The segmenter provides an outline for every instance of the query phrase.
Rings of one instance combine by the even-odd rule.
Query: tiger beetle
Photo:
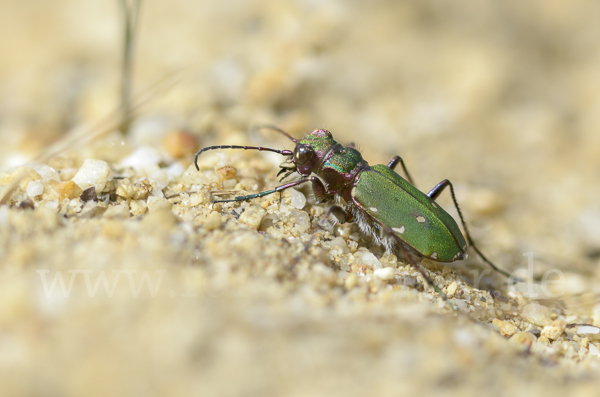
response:
[[[267,125],[259,127],[273,129],[282,134],[296,144],[293,151],[254,146],[224,145],[205,147],[196,153],[194,163],[198,171],[197,158],[206,150],[237,149],[273,152],[289,157],[281,166],[278,175],[284,174],[280,182],[296,171],[301,178],[266,191],[225,200],[215,200],[214,203],[245,201],[282,191],[306,183],[311,183],[317,202],[333,201],[337,204],[328,209],[328,215],[334,215],[341,223],[356,221],[362,232],[373,237],[376,243],[385,247],[386,251],[393,252],[395,248],[400,248],[411,263],[431,286],[449,303],[447,297],[413,258],[425,257],[438,262],[452,262],[467,258],[467,242],[492,269],[508,277],[508,273],[500,269],[484,256],[472,239],[457,201],[453,185],[448,179],[443,180],[426,194],[416,188],[401,157],[396,155],[387,165],[370,166],[352,144],[345,146],[335,141],[331,133],[322,129],[315,130],[299,141],[277,127]],[[466,235],[466,241],[454,219],[435,201],[446,188],[450,189],[451,197]],[[405,175],[406,180],[394,171],[399,163]],[[337,205],[341,198],[345,203],[344,207]]]

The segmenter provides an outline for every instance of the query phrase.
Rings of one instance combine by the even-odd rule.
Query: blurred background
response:
[[[141,114],[141,125],[187,128],[199,137],[202,145],[224,143],[223,132],[248,130],[252,124],[269,122],[300,136],[315,128],[329,128],[341,142],[355,141],[371,163],[385,162],[396,153],[404,157],[419,186],[425,191],[444,177],[477,190],[461,193],[463,201],[481,195],[508,210],[505,239],[515,238],[524,250],[547,251],[535,243],[547,238],[564,258],[598,250],[600,214],[598,183],[600,139],[597,129],[599,114],[600,25],[596,22],[599,5],[592,1],[558,2],[497,2],[377,1],[367,3],[334,1],[243,1],[197,2],[177,0],[166,3],[142,2],[134,60],[133,89],[138,91],[175,72],[179,80],[173,88],[156,96]],[[122,9],[117,1],[53,1],[6,2],[0,17],[0,41],[4,54],[0,67],[0,124],[2,168],[21,165],[28,156],[76,126],[94,124],[118,105],[123,41]]]
[[[597,267],[600,256],[600,137],[600,3],[591,0],[557,1],[457,1],[415,0],[398,1],[236,0],[206,1],[174,0],[167,2],[143,1],[135,45],[132,90],[141,91],[167,76],[176,76],[177,83],[155,94],[134,120],[130,134],[124,139],[130,147],[156,143],[171,129],[187,130],[196,137],[199,145],[267,143],[277,148],[290,147],[290,142],[264,132],[259,138],[246,133],[256,123],[276,124],[298,138],[316,128],[328,128],[341,143],[355,142],[370,163],[386,163],[394,154],[402,155],[418,186],[426,192],[445,177],[453,180],[467,220],[485,253],[510,270],[527,264],[523,253],[533,252],[538,274],[552,267],[563,271],[573,292],[592,291],[598,286]],[[123,11],[118,1],[94,0],[2,1],[0,17],[0,169],[10,171],[71,130],[93,125],[119,106],[123,39]],[[451,208],[447,196],[441,203]]]

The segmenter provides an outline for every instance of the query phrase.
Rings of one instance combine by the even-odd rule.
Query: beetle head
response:
[[[296,165],[296,171],[302,175],[306,176],[314,172],[317,168],[321,166],[327,154],[336,143],[333,138],[331,133],[326,130],[315,130],[306,136],[298,142],[294,150],[293,156],[290,160]]]

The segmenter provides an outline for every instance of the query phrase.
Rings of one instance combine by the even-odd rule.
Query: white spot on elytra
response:
[[[392,228],[393,231],[399,233],[399,234],[403,234],[405,232],[405,228],[406,227],[402,226],[399,228]]]
[[[467,249],[467,245],[464,245],[462,249],[464,250],[462,251],[466,251]]]
[[[417,222],[422,223],[423,223],[427,220],[424,217],[419,215],[419,216],[416,217]]]
[[[433,252],[430,256],[432,259],[436,259],[438,258],[438,254],[437,252]]]
[[[369,210],[373,212],[378,212],[378,209],[374,207],[369,207]]]

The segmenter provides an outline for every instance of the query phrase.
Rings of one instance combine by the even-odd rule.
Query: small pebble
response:
[[[354,256],[359,264],[362,264],[370,267],[373,269],[380,269],[383,267],[380,261],[375,255],[365,248],[361,248],[355,252]]]
[[[296,220],[295,223],[300,230],[302,232],[306,232],[310,227],[310,219],[307,213],[303,211],[295,211],[294,216]]]
[[[118,218],[129,218],[130,216],[130,212],[129,207],[125,204],[119,204],[112,206],[112,205],[108,207],[107,211],[104,213],[104,217],[113,219]]]
[[[517,332],[508,340],[512,343],[519,345],[525,345],[525,347],[530,347],[531,345],[534,341],[535,336],[528,332]]]
[[[107,163],[101,160],[91,159],[86,159],[77,173],[73,178],[73,181],[83,190],[84,190],[94,185],[97,193],[101,193],[106,185],[110,177],[110,169]]]
[[[92,201],[86,203],[84,208],[79,215],[80,217],[85,218],[93,218],[104,214],[107,209],[106,205],[103,203],[99,203]]]
[[[58,172],[51,167],[45,164],[34,164],[30,166],[42,177],[42,182],[46,183],[52,180],[59,182],[61,182],[60,176]]]
[[[341,249],[341,250],[343,254],[347,254],[350,252],[346,242],[343,238],[339,237],[337,237],[330,241],[330,249]]]
[[[588,347],[590,354],[591,355],[596,356],[600,356],[600,350],[595,344],[591,343],[589,343]]]
[[[527,330],[529,331],[526,331],[531,333],[538,338],[541,336],[541,331],[539,329],[535,328],[531,329]]]
[[[291,205],[298,209],[303,209],[306,204],[307,201],[305,195],[302,193],[293,188],[289,189],[289,190],[291,202]]]
[[[174,215],[170,209],[163,207],[159,207],[158,209],[150,213],[142,219],[142,223],[144,227],[150,230],[167,230],[177,224],[178,218]]]
[[[148,198],[147,203],[148,211],[152,213],[153,212],[163,209],[170,210],[173,204],[166,199],[162,197],[151,196],[149,197]]]
[[[30,181],[27,185],[26,192],[29,197],[33,199],[34,198],[42,194],[44,190],[43,186],[40,182],[36,181]]]
[[[82,189],[72,180],[67,180],[69,181],[61,182],[58,186],[57,191],[59,195],[61,200],[65,198],[72,199],[78,197],[83,193]]]
[[[567,323],[563,320],[554,320],[542,329],[541,333],[549,339],[553,340],[557,340],[563,333],[566,327]]]
[[[168,177],[173,179],[182,176],[185,171],[184,167],[178,162],[173,162],[171,165],[166,168],[166,170]]]
[[[525,305],[522,312],[522,316],[528,321],[532,323],[540,326],[544,326],[551,321],[550,318],[550,310],[546,307],[535,302]]]
[[[546,336],[542,335],[538,338],[538,342],[547,346],[550,346],[551,342]]]
[[[153,174],[157,169],[162,157],[160,153],[157,149],[150,147],[141,147],[121,161],[120,165],[122,168],[126,168],[130,167],[134,169],[138,172],[147,175]]]
[[[458,288],[458,284],[454,281],[448,286],[447,291],[447,296],[449,297],[453,297],[456,292]]]
[[[462,311],[466,311],[468,310],[468,306],[465,300],[461,299],[455,299],[454,302],[458,309]]]
[[[392,267],[397,268],[398,266],[398,261],[397,257],[393,254],[389,252],[387,252],[380,258],[380,262],[381,262],[383,267]],[[351,234],[349,237],[349,244],[355,243],[354,244],[358,245],[359,236],[356,234]],[[354,253],[356,250],[355,248]]]
[[[514,335],[517,331],[515,325],[507,321],[494,318],[496,319],[493,319],[492,323],[500,328],[500,332],[502,336],[510,336]]]
[[[252,205],[245,210],[239,217],[239,221],[257,230],[266,212],[262,207],[256,205]]]
[[[222,222],[222,218],[220,214],[217,212],[211,212],[211,213],[207,218],[205,224],[204,222],[204,227],[208,230],[213,230],[217,229],[221,226]]]
[[[189,198],[189,202],[186,204],[190,207],[196,207],[202,204],[207,201],[207,200],[204,193],[202,192],[198,192],[200,193],[196,193],[190,194]]]
[[[409,275],[403,275],[401,279],[402,284],[408,287],[413,288],[417,287],[419,284],[418,280],[413,276]]]
[[[228,181],[226,180],[231,180],[235,178],[237,174],[237,170],[234,166],[227,164],[220,163],[215,166],[215,170],[223,180]]]
[[[358,285],[358,279],[355,273],[350,273],[346,278],[344,282],[346,289],[350,290],[351,289]]]
[[[45,207],[50,210],[55,211],[59,209],[59,202],[56,200],[47,201]]]
[[[95,191],[95,186],[92,186],[84,190],[80,196],[81,201],[85,203],[89,201],[92,201],[97,202],[98,200],[96,190]]]
[[[239,185],[236,179],[229,179],[227,180],[223,180],[222,185],[223,189],[228,190],[243,190],[243,186]]]
[[[132,200],[128,203],[130,204],[130,208],[131,214],[135,216],[142,215],[146,212],[147,206],[146,201],[144,200]]]
[[[165,135],[162,140],[162,145],[166,152],[173,157],[178,158],[188,157],[194,154],[198,147],[198,142],[195,136],[188,132],[178,130],[174,130]]]
[[[577,334],[581,335],[592,334],[597,334],[600,332],[600,328],[590,325],[582,325],[577,327]]]
[[[375,270],[373,274],[374,274],[374,276],[382,280],[387,281],[391,281],[395,279],[395,269],[391,267],[388,267],[384,268],[380,268]]]
[[[211,180],[202,173],[197,171],[193,164],[188,167],[188,169],[182,174],[180,182],[191,185],[197,185],[201,186],[210,184]]]
[[[30,199],[25,199],[19,204],[18,208],[26,210],[27,209],[34,209],[35,207],[35,203]]]
[[[117,195],[125,198],[137,200],[145,200],[149,195],[152,190],[152,187],[148,179],[141,180],[142,181],[132,184],[127,180],[122,181],[118,186],[116,192]]]

